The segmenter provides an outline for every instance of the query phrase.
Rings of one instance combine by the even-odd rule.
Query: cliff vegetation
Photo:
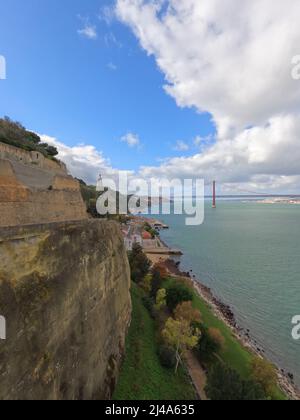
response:
[[[278,386],[275,367],[264,359],[259,358],[240,343],[227,325],[214,314],[213,310],[196,292],[190,279],[171,275],[163,263],[157,264],[145,275],[147,264],[146,257],[141,258],[141,249],[137,244],[129,255],[133,284],[132,289],[133,311],[133,319],[126,346],[127,354],[115,395],[115,399],[184,399],[195,398],[195,390],[191,384],[192,380],[200,399],[223,400],[283,400],[287,398]],[[132,275],[138,272],[142,275]]]
[[[52,146],[42,142],[40,137],[36,134],[32,132],[27,130],[23,127],[21,123],[12,121],[9,117],[4,117],[6,118],[0,119],[0,141],[2,142],[27,151],[36,151],[42,154],[47,158],[52,159],[59,154],[56,148]]]

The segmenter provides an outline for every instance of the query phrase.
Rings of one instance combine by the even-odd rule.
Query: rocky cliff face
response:
[[[130,286],[130,274],[122,239],[117,225],[104,221],[83,220],[83,221],[0,229],[0,315],[5,316],[7,325],[7,341],[0,341],[0,399],[105,399],[110,397],[114,388],[124,350],[125,338],[131,315]]]

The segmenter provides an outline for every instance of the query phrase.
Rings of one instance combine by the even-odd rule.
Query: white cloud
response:
[[[217,178],[218,182],[226,184],[227,191],[230,185],[233,190],[242,188],[240,184],[248,184],[258,190],[278,189],[285,186],[291,189],[292,182],[300,179],[299,161],[300,157],[300,144],[299,140],[300,124],[300,116],[281,116],[271,118],[267,126],[256,127],[243,131],[232,139],[218,141],[214,145],[206,147],[203,152],[187,158],[172,158],[159,167],[143,167],[141,173],[146,177],[175,177],[179,174],[183,177],[192,177],[196,175],[209,181]],[[297,188],[297,183],[293,189]]]
[[[291,77],[291,59],[299,49],[299,28],[297,23],[300,17],[300,4],[298,0],[288,0],[284,3],[280,0],[247,0],[240,2],[233,0],[174,0],[165,1],[161,0],[150,2],[143,0],[117,0],[117,13],[120,19],[131,27],[145,50],[155,56],[158,65],[165,74],[168,82],[164,89],[174,97],[180,106],[195,106],[200,111],[209,111],[222,131],[228,132],[231,126],[240,127],[261,123],[272,115],[287,110],[294,110],[299,104],[300,84],[295,84]],[[170,6],[164,9],[166,2]]]
[[[118,18],[132,29],[144,50],[155,58],[158,66],[166,78],[165,91],[174,98],[180,107],[194,107],[197,111],[210,113],[216,126],[216,144],[210,146],[208,141],[202,152],[192,157],[172,159],[158,167],[141,169],[148,177],[156,174],[165,176],[202,174],[208,179],[216,178],[224,184],[224,188],[236,188],[238,184],[258,188],[284,188],[297,189],[300,172],[299,160],[300,154],[300,84],[291,77],[291,60],[300,50],[299,38],[300,2],[296,0],[246,0],[239,2],[235,0],[159,0],[150,2],[145,0],[116,0],[116,13]]]
[[[66,145],[55,138],[45,135],[41,135],[42,141],[54,146],[58,149],[59,153],[58,158],[65,163],[72,176],[81,179],[90,184],[95,184],[99,174],[110,176],[110,175],[114,175],[119,172],[111,166],[110,161],[103,156],[102,152],[97,151],[96,147],[89,145],[81,144],[71,147]]]
[[[130,132],[121,138],[121,139],[122,142],[126,143],[129,147],[133,148],[135,147],[139,147],[140,145],[140,140],[138,135]]]
[[[175,144],[174,150],[180,152],[188,151],[189,149],[189,145],[183,141],[179,141],[181,140],[177,141],[176,146]]]
[[[217,143],[209,148],[204,152],[188,158],[172,158],[164,161],[162,165],[157,167],[141,167],[137,173],[126,171],[130,179],[137,179],[141,177],[145,179],[155,178],[159,179],[184,177],[188,178],[203,177],[209,182],[217,176],[218,182],[222,184],[223,193],[279,192],[296,193],[295,186],[300,185],[299,165],[300,155],[300,146],[294,150],[294,155],[288,160],[282,158],[289,154],[290,147],[300,130],[300,119],[294,119],[289,116],[274,118],[267,127],[262,127],[250,129],[242,133],[235,139]],[[41,140],[58,148],[59,153],[58,157],[65,163],[73,176],[82,179],[89,184],[95,184],[100,172],[103,177],[117,178],[119,170],[112,167],[111,163],[94,146],[81,144],[71,147],[66,145],[54,138],[43,134]],[[280,140],[284,138],[284,143]]]
[[[79,35],[91,40],[96,40],[98,37],[97,29],[95,25],[91,24],[88,18],[84,18],[80,16],[79,17],[83,24],[83,28],[77,31]]]

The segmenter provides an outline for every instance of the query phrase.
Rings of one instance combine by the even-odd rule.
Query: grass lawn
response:
[[[126,357],[121,372],[117,387],[113,397],[114,400],[194,400],[196,396],[187,374],[181,369],[176,376],[174,371],[163,368],[160,363],[157,353],[157,347],[155,335],[155,323],[142,303],[143,292],[134,283],[131,288],[133,308],[132,321],[126,344]]]
[[[225,345],[224,349],[220,354],[220,356],[224,362],[231,368],[235,370],[245,379],[249,379],[251,374],[251,362],[255,356],[244,348],[238,340],[234,336],[230,328],[222,321],[215,316],[210,306],[193,290],[193,304],[195,308],[199,309],[202,315],[203,322],[207,327],[211,328],[211,327],[219,329],[225,340]],[[278,387],[274,390],[273,395],[274,399],[281,400],[285,400],[287,399],[284,393]],[[165,283],[164,287],[168,287],[175,279],[170,279]]]

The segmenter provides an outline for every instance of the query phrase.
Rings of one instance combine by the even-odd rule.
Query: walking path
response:
[[[189,372],[193,382],[201,401],[207,401],[208,399],[205,392],[205,389],[207,381],[207,376],[195,355],[191,351],[187,353],[186,357],[186,361]]]

